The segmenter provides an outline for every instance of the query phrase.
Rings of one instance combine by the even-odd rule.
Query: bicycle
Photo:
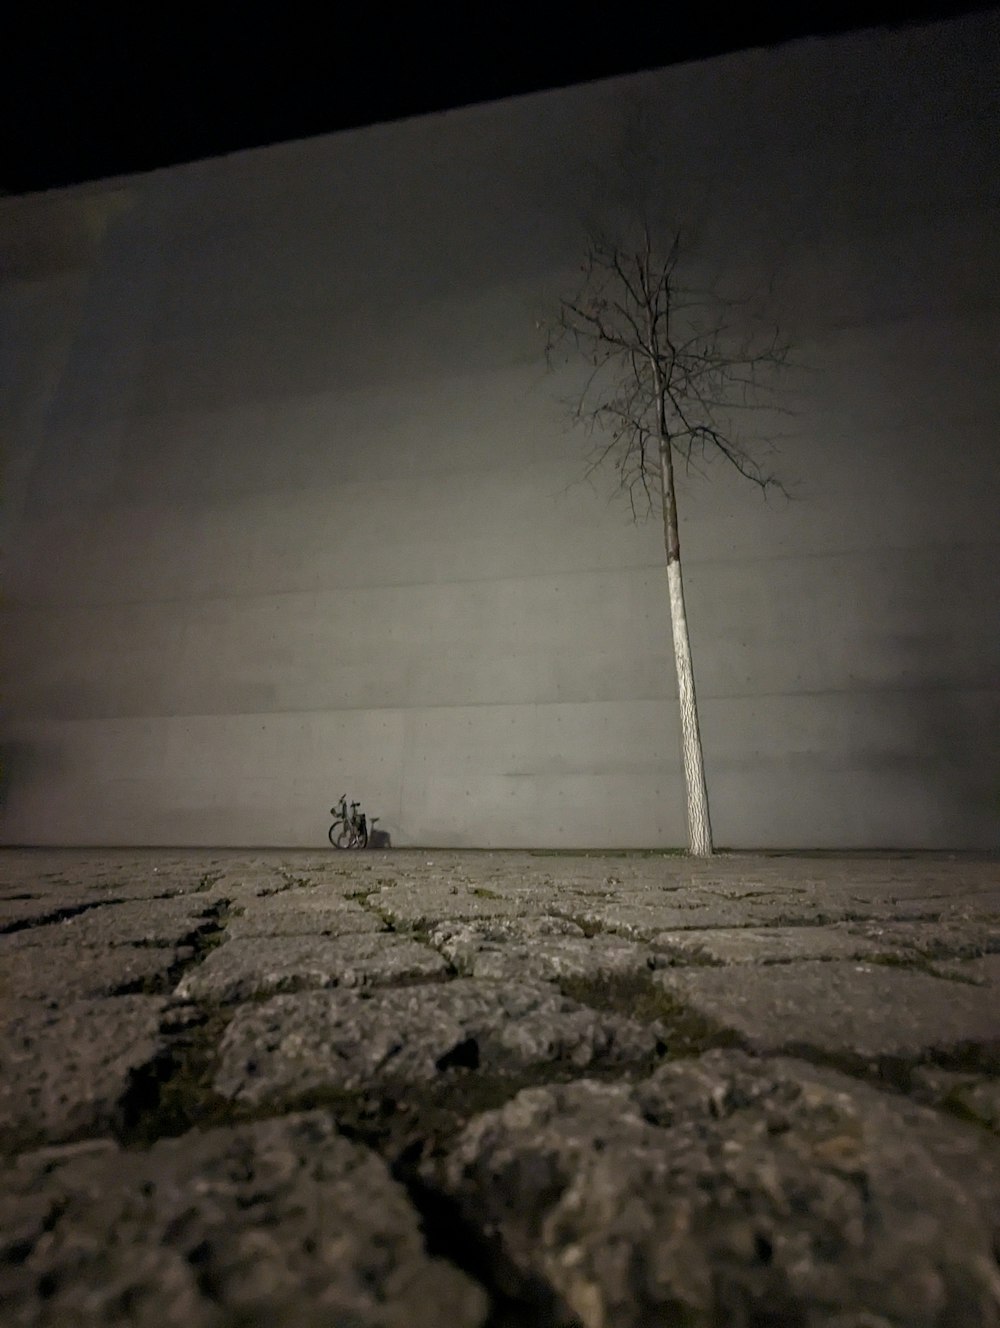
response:
[[[328,832],[330,843],[335,847],[341,849],[364,849],[368,843],[369,830],[367,818],[363,812],[358,813],[360,802],[352,802],[348,813],[346,795],[342,795],[338,805],[331,809],[331,814],[335,819]],[[373,817],[371,821],[372,828],[380,818]]]

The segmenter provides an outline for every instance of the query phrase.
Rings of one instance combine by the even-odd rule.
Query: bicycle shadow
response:
[[[368,846],[371,849],[392,849],[391,837],[390,833],[386,831],[377,829],[372,829],[369,835]]]

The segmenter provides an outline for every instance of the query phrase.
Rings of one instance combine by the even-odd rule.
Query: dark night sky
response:
[[[690,5],[686,19],[678,20],[679,6],[576,5],[558,40],[541,29],[537,14],[557,12],[550,6],[465,4],[464,8],[410,4],[401,18],[386,6],[329,6],[331,38],[320,32],[315,15],[283,3],[259,10],[246,3],[206,3],[186,21],[172,8],[134,4],[127,9],[97,2],[74,8],[39,0],[15,32],[9,19],[0,33],[4,53],[0,93],[0,191],[18,193],[163,166],[250,147],[635,71],[807,35],[946,17],[991,6],[973,2],[944,5],[941,0],[872,0],[864,6],[827,0],[748,6],[736,17],[717,2]]]

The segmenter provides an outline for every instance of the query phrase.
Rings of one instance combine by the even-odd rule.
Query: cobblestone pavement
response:
[[[735,1328],[983,1328],[1000,1324],[1000,861],[980,856],[721,856],[706,863],[660,854],[1,851],[0,866],[0,1319],[19,1328],[69,1325],[330,1325],[334,1328],[580,1328],[723,1325]]]

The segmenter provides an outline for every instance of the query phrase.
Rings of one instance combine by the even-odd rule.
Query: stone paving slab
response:
[[[385,922],[374,912],[355,901],[321,889],[283,891],[274,895],[243,902],[236,910],[227,927],[227,936],[235,937],[294,935],[329,936],[348,935],[361,932],[378,932],[387,930]]]
[[[23,897],[11,893],[0,899],[0,934],[7,935],[22,934],[25,930],[74,915],[80,915],[104,904],[103,900],[95,899],[92,890],[67,888]]]
[[[1000,1050],[1000,1002],[984,1000],[982,990],[968,983],[951,981],[921,972],[874,964],[812,961],[797,961],[778,965],[713,968],[669,968],[655,972],[653,980],[703,1017],[735,1031],[748,1047],[767,1053],[797,1047],[868,1057],[917,1057],[979,1041]]]
[[[914,954],[930,958],[969,959],[1000,952],[1000,923],[981,919],[954,917],[954,904],[945,919],[932,922],[881,920],[850,924],[848,931],[873,942],[881,953]]]
[[[427,1254],[414,1209],[379,1157],[339,1136],[328,1116],[312,1113],[157,1142],[148,1152],[125,1152],[111,1145],[25,1155],[0,1172],[0,1296],[6,1322],[25,1328],[103,1328],[109,1324],[218,1328],[222,1325],[277,1325],[286,1328],[480,1328],[488,1307],[483,1290],[452,1266]]]
[[[254,1103],[323,1088],[339,1091],[361,1089],[381,1081],[396,1085],[439,1082],[446,1073],[474,1069],[486,1074],[516,1074],[540,1068],[583,1070],[640,1064],[655,1055],[664,1031],[612,1014],[599,1013],[565,997],[546,984],[457,979],[453,982],[366,993],[338,990],[283,996],[240,1008],[223,1037],[215,1089],[224,1096]]]
[[[381,983],[441,978],[449,970],[446,962],[438,952],[409,938],[363,933],[341,937],[305,936],[242,937],[228,941],[210,953],[204,963],[183,977],[175,990],[178,998],[234,1001],[303,987],[358,986]]]
[[[598,929],[640,940],[648,940],[660,934],[676,931],[752,927],[821,927],[867,920],[895,920],[908,917],[915,920],[938,920],[947,910],[946,906],[928,906],[926,901],[894,901],[882,898],[859,899],[831,898],[816,899],[798,895],[775,896],[770,894],[763,900],[688,898],[683,905],[669,903],[671,896],[645,900],[632,898],[558,905],[558,911],[590,930]]]
[[[447,950],[450,958],[458,958],[485,945],[526,944],[538,939],[549,939],[553,937],[585,938],[585,931],[575,923],[560,916],[539,914],[535,915],[503,916],[470,920],[452,917],[443,917],[430,932],[431,941],[436,945]]]
[[[121,1101],[130,1086],[132,1073],[146,1065],[165,1049],[159,1025],[166,1001],[145,995],[129,995],[102,1000],[74,1000],[48,1010],[31,1001],[3,1000],[0,1030],[0,1144],[7,1146],[21,1139],[63,1140],[90,1130],[106,1129],[117,1116]]]
[[[103,903],[67,918],[46,924],[42,923],[18,931],[8,938],[20,947],[66,945],[86,947],[100,946],[175,945],[215,926],[210,904],[199,893],[187,896]]]
[[[428,887],[381,889],[369,899],[369,905],[378,909],[379,913],[397,927],[419,928],[431,925],[442,917],[456,919],[529,916],[547,912],[547,902],[539,895],[526,891],[504,895],[490,887],[472,887],[464,885],[436,885]]]
[[[0,938],[0,1000],[11,997],[56,1007],[74,999],[164,990],[173,969],[183,957],[183,951],[161,947],[117,945],[112,947],[55,945],[50,948],[38,945],[10,949],[2,944],[6,938]]]
[[[666,960],[683,964],[765,964],[814,959],[857,959],[879,953],[882,947],[873,940],[855,934],[843,927],[802,926],[798,927],[725,927],[660,933],[653,937],[651,945],[661,963]]]
[[[289,888],[288,876],[300,876],[298,872],[281,870],[276,863],[252,862],[232,865],[224,863],[211,873],[208,890],[228,893],[234,890],[241,890],[256,896],[262,893],[271,893]]]
[[[440,924],[430,932],[430,940],[463,975],[475,977],[516,981],[520,978],[551,980],[591,978],[597,980],[610,975],[632,975],[648,971],[654,963],[651,951],[646,947],[613,937],[587,938],[577,925],[562,918],[533,918],[493,919],[473,923],[451,920]]]
[[[210,874],[205,890],[211,897],[220,896],[245,905],[258,900],[292,898],[333,907],[342,902],[350,903],[352,896],[371,888],[371,871],[358,868],[337,868],[338,859],[332,859],[328,865],[320,866],[311,862],[300,866],[258,865],[249,870],[226,869]]]
[[[425,1170],[501,1248],[508,1281],[552,1287],[552,1322],[566,1322],[567,1311],[587,1328],[647,1328],[654,1324],[843,1326],[995,1328],[1000,1291],[996,1261],[998,1157],[974,1131],[957,1129],[926,1112],[847,1079],[786,1060],[755,1061],[741,1053],[719,1052],[668,1065],[632,1087],[588,1082],[524,1090],[505,1106],[472,1120],[442,1163],[425,1163]]]
[[[0,896],[22,892],[41,896],[76,891],[85,892],[90,899],[146,899],[202,888],[203,880],[215,874],[200,855],[185,863],[174,863],[167,857],[152,853],[139,859],[131,859],[128,855],[109,857],[92,856],[85,851],[52,860],[46,853],[43,861],[54,870],[42,870],[42,855],[27,854],[19,868],[16,857],[8,850],[1,850],[4,859]]]
[[[487,947],[470,954],[457,966],[462,973],[476,978],[515,981],[525,978],[558,981],[573,979],[599,981],[609,977],[631,976],[647,972],[653,965],[653,957],[647,948],[633,943],[609,941],[602,942],[554,938],[521,944],[510,943],[499,947]]]
[[[406,1325],[451,1318],[501,1328],[644,1328],[681,1318],[702,1328],[751,1328],[763,1307],[782,1328],[1000,1328],[995,1264],[987,1252],[1000,1202],[1000,859],[888,855],[865,858],[722,855],[703,863],[666,855],[418,852],[0,852],[0,1059],[0,1247],[0,1302],[26,1324],[147,1322]],[[305,1102],[322,1128],[283,1127]],[[132,982],[154,994],[117,995]],[[852,1078],[815,1068],[834,1061]]]

